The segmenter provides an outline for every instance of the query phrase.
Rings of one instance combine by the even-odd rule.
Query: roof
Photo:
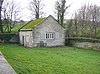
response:
[[[52,17],[60,26],[64,28],[63,26],[59,24],[55,18],[51,15],[50,15],[46,18],[41,18],[34,20],[32,20],[30,21],[21,28],[19,29],[25,29],[23,30],[27,29],[25,30],[29,29],[33,29],[34,28],[42,22],[46,20],[47,18]]]
[[[21,29],[29,29],[33,28],[43,20],[45,18],[40,18],[38,19],[29,21],[28,23],[24,25]]]

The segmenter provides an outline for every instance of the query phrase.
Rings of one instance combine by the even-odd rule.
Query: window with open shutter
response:
[[[46,39],[45,33],[41,33],[40,36],[41,39]]]
[[[59,33],[56,32],[55,37],[58,38],[59,38]]]

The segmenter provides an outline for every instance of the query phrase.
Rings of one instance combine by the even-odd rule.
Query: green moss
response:
[[[21,28],[23,29],[28,29],[33,28],[45,18],[38,18],[40,19],[32,20],[26,24],[26,25]]]

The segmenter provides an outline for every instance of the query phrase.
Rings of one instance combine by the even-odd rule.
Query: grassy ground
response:
[[[91,50],[87,50],[78,48],[63,46],[65,47],[55,47],[49,48],[51,47],[38,48],[40,47],[34,48],[25,48],[22,46],[16,45],[17,44],[13,45],[0,45],[0,49],[10,64],[11,64],[18,74],[100,74],[100,52]]]

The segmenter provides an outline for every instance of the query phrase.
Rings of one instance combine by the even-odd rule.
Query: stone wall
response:
[[[71,45],[76,47],[87,48],[98,50],[100,50],[100,43],[96,43],[95,41],[95,43],[89,42],[82,42],[74,41],[70,41]]]

